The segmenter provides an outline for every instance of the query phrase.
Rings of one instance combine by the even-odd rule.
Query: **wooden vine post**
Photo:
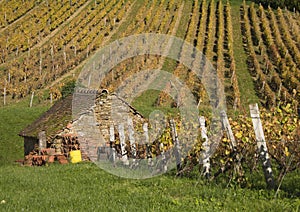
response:
[[[172,134],[172,138],[174,145],[174,151],[176,162],[177,167],[177,171],[179,172],[181,168],[181,161],[180,146],[178,138],[178,136],[175,123],[173,119],[170,120],[170,125]]]
[[[251,104],[253,105],[249,105],[250,109],[250,114],[252,119],[253,127],[254,127],[257,144],[258,149],[259,153],[259,157],[262,162],[262,165],[268,189],[275,189],[275,184],[269,155],[265,139],[261,121],[260,116],[259,109],[257,104]]]
[[[39,55],[40,59],[39,57],[39,73],[41,77],[42,74],[42,52],[40,49]]]
[[[128,157],[127,156],[127,152],[125,148],[126,144],[125,141],[125,137],[124,126],[122,123],[118,125],[118,128],[120,140],[121,149],[122,159],[124,165],[129,165]]]
[[[203,175],[208,179],[210,176],[210,147],[209,140],[207,134],[207,130],[205,124],[205,117],[200,115],[199,120],[201,132],[201,137],[204,141],[202,145],[202,149],[203,149],[201,153],[201,157],[198,162],[203,164]]]
[[[53,95],[54,94],[50,93],[50,102],[51,106],[53,102]]]
[[[243,170],[241,164],[241,157],[239,153],[237,151],[237,144],[233,133],[228,119],[227,115],[225,111],[221,111],[221,119],[223,130],[225,131],[227,136],[230,140],[230,145],[232,152],[232,156],[234,164],[234,168],[237,174],[241,177],[244,175]]]
[[[148,165],[151,166],[153,165],[152,159],[151,144],[149,143],[149,139],[148,124],[146,121],[143,125],[143,129],[145,138],[146,148],[146,156],[148,161]]]
[[[30,101],[30,105],[29,105],[31,109],[33,103],[34,93],[34,92],[33,90]]]
[[[109,130],[110,134],[110,159],[112,163],[115,163],[116,151],[114,146],[115,144],[115,139],[114,126],[112,123],[110,126],[110,132]]]
[[[163,143],[160,143],[159,147],[160,149],[162,161],[162,169],[164,173],[167,172],[167,159],[165,154],[164,145]]]
[[[39,154],[41,154],[41,150],[46,148],[47,146],[46,132],[44,131],[42,131],[38,133],[39,147]]]
[[[137,152],[135,141],[134,132],[134,130],[132,118],[128,117],[128,133],[130,144],[132,157],[133,159],[133,165],[135,165]]]
[[[6,84],[4,88],[4,93],[3,104],[6,105]]]

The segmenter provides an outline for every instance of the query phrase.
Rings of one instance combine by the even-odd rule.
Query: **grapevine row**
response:
[[[234,57],[233,46],[234,46],[233,35],[232,21],[231,12],[231,8],[229,3],[227,0],[226,9],[225,7],[226,17],[226,23],[227,29],[226,27],[227,34],[228,50],[230,62],[230,72],[229,74],[234,95],[234,101],[233,105],[235,109],[236,108],[240,107],[240,94],[238,82],[236,72],[236,65]]]
[[[31,59],[27,58],[21,63],[17,61],[11,62],[8,67],[11,74],[12,75],[11,80],[14,80],[14,82],[10,83],[7,90],[10,93],[14,96],[22,97],[32,90],[40,87],[49,82],[55,80],[59,76],[65,73],[69,70],[75,65],[79,62],[84,60],[88,54],[89,51],[94,51],[94,49],[89,49],[89,45],[103,42],[105,31],[109,33],[112,29],[110,23],[107,23],[107,27],[103,28],[102,32],[97,37],[97,32],[91,33],[86,41],[78,40],[78,44],[83,46],[82,51],[78,51],[77,53],[68,53],[65,47],[59,47],[58,46],[56,50],[56,43],[50,43],[51,41],[42,47],[39,52],[37,49],[32,55]],[[113,7],[113,2],[111,5],[112,8],[106,15],[107,18],[111,15],[121,14],[125,15],[125,12],[128,7],[128,2],[126,6],[124,1],[119,1],[119,3]],[[18,71],[13,71],[12,68],[18,69],[19,66],[22,69]],[[100,20],[104,17],[101,16],[95,16]],[[23,87],[20,92],[18,87]],[[51,40],[55,42],[55,37]],[[96,28],[99,26],[95,25],[94,27]],[[106,9],[109,10],[108,6]]]
[[[198,42],[196,42],[196,47],[198,51],[202,52],[204,48],[205,37],[207,26],[208,16],[208,12],[207,14],[208,8],[207,2],[208,1],[204,0],[201,3],[201,14],[198,21],[198,25],[197,26],[190,26],[192,27],[196,27],[198,26],[198,35],[197,32],[194,39]],[[192,89],[193,94],[197,97],[198,101],[198,104],[205,101],[207,98],[204,87],[203,86],[200,80],[195,74],[194,72],[189,71],[188,73],[187,80],[188,84]],[[202,59],[200,55],[195,55],[197,59],[197,62],[199,58]],[[197,69],[198,68],[205,68],[203,67],[195,67],[198,64],[193,64],[193,66]],[[186,53],[183,54],[186,55]]]
[[[295,69],[296,64],[294,63],[293,59],[289,53],[288,49],[285,47],[286,43],[283,43],[283,41],[279,32],[279,29],[275,29],[277,28],[277,24],[274,19],[274,16],[272,16],[272,11],[271,14],[271,22],[273,17],[273,23],[269,25],[269,21],[262,6],[259,7],[259,11],[261,18],[262,26],[264,30],[264,34],[266,38],[266,42],[268,46],[269,51],[267,52],[273,57],[271,57],[274,62],[274,63],[277,67],[284,84],[286,88],[288,88],[291,93],[295,89],[300,88],[300,86],[299,82],[294,76],[293,72],[289,71]],[[273,36],[270,25],[274,28],[274,36]],[[273,37],[275,38],[275,42],[274,43]]]
[[[148,10],[152,13],[151,18],[149,17],[145,19],[148,25],[143,24],[138,26],[134,23],[128,27],[128,28],[123,34],[125,35],[131,33],[140,32],[145,29],[150,32],[162,32],[166,33],[171,31],[168,29],[174,26],[176,19],[178,15],[174,8],[178,8],[177,4],[172,3],[172,1],[166,2],[160,1],[157,6],[157,1],[153,1]],[[142,55],[144,56],[138,56],[127,60],[123,62],[113,69],[110,74],[106,78],[101,86],[102,87],[106,86],[110,90],[114,90],[115,86],[119,84],[123,79],[140,70],[149,69],[156,69],[162,59],[158,56]],[[164,11],[166,11],[163,16],[171,17],[173,16],[171,24],[165,21],[159,19],[159,15],[162,12],[159,10],[155,10],[155,8],[163,8],[167,7],[171,9]],[[137,16],[143,19],[145,18],[142,14],[145,15],[143,11],[147,8],[145,6],[141,10]],[[135,31],[131,31],[134,27]],[[131,26],[134,25],[135,27]]]
[[[300,28],[293,16],[292,13],[288,12],[285,12],[286,23],[288,24],[290,31],[290,33],[292,33],[296,41],[296,45],[297,45],[299,49],[300,47]]]
[[[132,22],[135,24],[130,24],[127,28],[122,34],[121,37],[125,37],[135,33],[134,32],[138,33],[138,34],[143,32],[151,21],[155,13],[155,9],[157,4],[158,4],[158,0],[154,0],[153,2],[147,1],[147,3],[144,3],[140,9],[139,7],[139,11],[136,15]],[[136,27],[139,26],[138,28]],[[146,13],[146,17],[145,15]]]
[[[198,1],[194,1],[192,7],[192,17],[190,17],[189,21],[186,28],[186,32],[184,38],[185,41],[191,44],[194,40],[194,38],[196,35],[197,28],[199,19],[199,3]],[[191,84],[189,83],[194,82],[196,81],[194,80],[190,81],[186,79],[188,76],[188,71],[186,67],[184,67],[184,65],[180,63],[178,63],[174,71],[173,70],[173,74],[184,82],[191,88],[192,88]],[[170,105],[171,102],[173,102],[167,94],[170,89],[170,84],[166,84],[168,85],[165,88],[164,92],[160,92],[157,102],[158,105]],[[187,48],[182,48],[179,54],[179,60],[184,60],[184,57],[190,57],[195,52],[187,52]]]
[[[216,27],[216,20],[215,13],[216,9],[215,6],[215,2],[216,1],[212,0],[209,5],[209,15],[207,29],[207,38],[205,42],[205,46],[204,51],[205,55],[208,60],[212,61],[214,54],[213,50],[215,37]]]
[[[287,89],[282,85],[281,79],[278,74],[276,70],[276,66],[279,64],[273,64],[269,57],[270,56],[266,53],[268,52],[265,47],[264,42],[262,38],[262,34],[260,30],[259,22],[254,6],[254,4],[251,4],[250,9],[251,22],[254,30],[254,34],[252,35],[254,40],[252,41],[257,43],[259,50],[259,55],[263,57],[264,67],[264,74],[268,76],[268,83],[269,83],[272,90],[277,93],[279,100],[279,102],[282,98],[285,102],[289,101],[290,103],[291,99]],[[271,24],[273,28],[273,32],[276,34],[278,29],[277,25],[273,25],[271,22]],[[280,44],[281,40],[279,36],[275,36],[275,40]],[[275,51],[271,53],[277,55],[279,54]],[[273,21],[273,16],[271,12],[271,18]],[[282,59],[281,62],[285,62]],[[279,58],[275,61],[280,60]]]
[[[283,35],[287,45],[290,53],[293,57],[295,62],[297,65],[298,71],[300,67],[300,52],[291,35],[288,28],[287,29],[287,24],[283,15],[283,13],[281,9],[279,7],[277,12],[278,14],[279,24],[281,28],[282,35]]]
[[[0,38],[0,46],[2,50],[0,53],[1,54],[2,62],[4,62],[13,58],[20,53],[28,51],[40,41],[58,27],[65,21],[82,6],[85,2],[85,0],[78,1],[78,3],[70,5],[69,2],[61,3],[53,2],[48,4],[41,4],[38,8],[33,11],[29,15],[22,19],[18,24],[8,27],[5,31],[1,33]]]
[[[262,71],[258,60],[257,59],[255,51],[252,40],[251,27],[248,15],[248,8],[245,3],[244,5],[243,3],[243,15],[244,27],[244,32],[246,39],[249,57],[248,65],[249,65],[250,72],[255,79],[256,83],[257,94],[264,100],[264,105],[268,107],[271,107],[275,105],[275,96],[271,89],[267,83],[265,76]]]
[[[259,52],[261,56],[265,54],[264,58],[266,67],[264,71],[265,75],[271,75],[269,78],[270,84],[274,92],[284,95],[284,98],[281,98],[285,101],[289,101],[291,100],[290,96],[288,92],[286,92],[286,87],[291,92],[295,85],[290,86],[290,81],[295,82],[294,79],[290,80],[290,77],[287,78],[283,73],[287,71],[288,64],[294,64],[292,59],[287,50],[281,38],[279,31],[273,12],[269,10],[270,19],[271,23],[269,25],[269,21],[265,13],[264,9],[260,6],[259,10],[262,29],[264,38],[261,40],[261,34],[259,30],[255,30],[256,36],[259,40],[258,44],[259,46]],[[252,19],[252,23],[255,27],[254,28],[258,27],[258,23],[259,23],[253,4],[250,7],[250,11]],[[284,78],[281,84],[279,77]],[[268,50],[264,47],[264,42],[267,46]],[[279,88],[285,92],[278,92]],[[280,72],[280,76],[276,73],[276,72]],[[270,56],[271,60],[269,60],[268,55]]]
[[[6,26],[12,23],[23,16],[37,5],[41,3],[40,1],[31,0],[29,1],[25,1],[13,0],[8,3],[7,2],[1,2],[0,7],[0,14],[2,14],[0,17],[0,28],[4,28]]]

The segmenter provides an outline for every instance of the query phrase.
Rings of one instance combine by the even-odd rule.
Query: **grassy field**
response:
[[[244,189],[239,188],[232,183],[228,184],[228,179],[222,177],[217,181],[209,183],[195,174],[190,177],[176,178],[172,172],[162,176],[144,180],[136,180],[126,179],[111,175],[102,170],[92,163],[85,163],[62,165],[54,164],[42,167],[24,167],[14,163],[14,160],[22,158],[22,139],[16,135],[20,130],[32,121],[49,107],[44,105],[39,105],[29,108],[27,100],[15,104],[0,108],[1,123],[0,128],[1,141],[0,186],[0,211],[109,211],[134,211],[210,211],[214,210],[221,211],[274,211],[300,211],[300,201],[299,197],[300,189],[299,183],[300,179],[299,172],[287,175],[283,182],[282,189],[275,198],[275,192],[265,190],[265,184],[261,172],[254,175],[248,175],[250,185]]]
[[[30,100],[27,98],[17,103],[9,103],[9,106],[4,106],[0,107],[0,147],[0,165],[11,164],[14,160],[18,159],[22,159],[24,155],[23,144],[23,139],[17,135],[21,130],[40,116],[50,105],[40,104],[31,108],[30,109],[29,104]],[[36,101],[34,101],[33,105],[37,105],[39,103]]]
[[[0,210],[7,211],[80,211],[86,210],[91,211],[164,211],[265,211],[295,211],[299,210],[300,204],[300,200],[295,198],[286,198],[284,197],[274,198],[274,192],[270,192],[265,190],[226,188],[222,185],[214,184],[216,183],[208,184],[200,180],[184,178],[183,179],[175,178],[167,175],[145,180],[136,180],[124,179],[110,175],[100,169],[95,165],[91,163],[84,163],[73,165],[54,165],[47,167],[31,167],[7,166],[1,167],[1,201]]]

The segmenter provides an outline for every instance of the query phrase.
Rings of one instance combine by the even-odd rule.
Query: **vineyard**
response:
[[[14,98],[22,98],[34,91],[53,81],[77,66],[82,62],[94,51],[102,45],[108,40],[109,35],[124,17],[132,2],[128,1],[86,1],[77,1],[73,4],[65,1],[60,3],[56,2],[49,3],[45,3],[29,13],[24,15],[17,23],[13,23],[2,30],[1,37],[1,67],[3,79],[2,84],[6,91],[6,94]],[[60,93],[55,90],[58,88],[49,88],[55,97]],[[81,12],[76,13],[77,9]],[[39,15],[35,14],[35,10]],[[45,11],[44,15],[41,11]]]
[[[224,84],[228,107],[236,109],[245,106],[245,102],[241,102],[240,82],[237,76],[238,68],[235,60],[233,27],[231,6],[229,2],[217,1],[195,1],[191,3],[180,2],[171,0],[138,2],[128,0],[118,1],[98,1],[65,1],[43,2],[29,1],[22,7],[18,1],[13,1],[8,4],[1,2],[1,8],[5,13],[1,20],[0,53],[1,87],[7,97],[16,98],[21,98],[30,94],[34,91],[43,89],[57,79],[80,66],[94,52],[102,46],[113,40],[135,34],[146,33],[159,33],[177,36],[192,44],[203,53],[218,71],[218,75]],[[282,104],[290,103],[296,108],[300,99],[300,77],[299,14],[281,9],[264,8],[253,3],[249,5],[244,2],[240,8],[241,23],[240,27],[242,32],[244,49],[247,54],[247,71],[251,74],[256,93],[262,105],[268,108]],[[166,58],[150,55],[146,55],[142,57],[133,58],[128,61],[124,61],[112,71],[115,76],[108,76],[104,86],[108,86],[112,89],[117,85],[121,76],[134,73],[141,70],[159,67],[167,69],[175,75],[185,81],[192,90],[198,101],[204,101],[205,92],[201,83],[191,72],[181,64],[172,63]],[[59,85],[50,86],[50,93],[54,94],[59,98]],[[160,93],[158,104],[170,101]],[[195,52],[180,52],[181,57],[191,55]],[[186,13],[192,14],[187,18]]]
[[[248,95],[247,90],[254,94],[261,108],[261,119],[263,120],[265,135],[271,158],[281,171],[279,179],[288,171],[293,171],[300,167],[300,152],[299,148],[300,134],[299,108],[300,98],[300,14],[283,8],[276,9],[245,1],[198,0],[191,1],[159,0],[99,0],[39,1],[30,0],[26,1],[0,1],[0,77],[1,103],[13,102],[31,95],[37,95],[40,101],[58,100],[62,97],[62,89],[70,81],[75,80],[87,60],[102,47],[117,39],[136,34],[147,33],[156,33],[176,36],[191,44],[203,53],[217,71],[218,76],[224,86],[228,113],[233,116],[229,118],[233,132],[238,144],[238,150],[242,155],[245,163],[250,170],[257,170],[257,163],[255,137],[248,111],[248,104],[253,103],[253,97]],[[121,61],[114,67],[99,85],[99,89],[106,89],[112,92],[127,78],[142,70],[161,69],[168,71],[184,82],[192,92],[198,105],[199,111],[207,116],[208,127],[210,115],[208,111],[209,99],[201,80],[190,69],[174,60],[156,55],[145,54]],[[164,91],[154,92],[147,97],[141,97],[141,102],[148,102],[152,108],[178,108],[177,102],[168,95],[171,85],[167,84]],[[222,167],[231,161],[229,140],[224,135],[221,145],[213,159],[215,167]],[[197,52],[186,52],[184,48],[178,53],[180,58],[185,57],[198,58]],[[245,55],[244,64],[236,58],[241,55]],[[187,163],[191,167],[195,165],[192,158]],[[194,153],[198,158],[200,149],[196,149]],[[237,36],[242,37],[241,42],[238,42]],[[244,51],[238,53],[237,46]],[[240,76],[248,76],[245,81]],[[204,69],[210,64],[204,63]],[[172,47],[164,51],[172,51]],[[198,67],[195,62],[193,69]]]

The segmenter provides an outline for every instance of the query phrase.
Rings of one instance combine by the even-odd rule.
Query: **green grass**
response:
[[[0,165],[9,164],[13,163],[13,161],[18,159],[22,159],[24,155],[23,144],[23,139],[17,135],[18,133],[29,124],[39,117],[41,114],[49,108],[49,106],[43,104],[39,104],[38,106],[29,107],[29,101],[30,103],[29,97],[17,103],[11,103],[6,106],[0,107]],[[32,105],[36,105],[39,103],[35,100]]]
[[[255,190],[228,188],[224,188],[222,185],[208,184],[203,181],[185,178],[181,179],[170,176],[162,176],[150,179],[142,180],[137,180],[125,179],[110,175],[100,169],[95,165],[91,163],[84,163],[80,164],[58,165],[52,165],[48,167],[20,167],[14,166],[2,168],[0,183],[1,187],[0,201],[6,201],[0,207],[0,211],[82,211],[86,210],[91,211],[196,211],[274,211],[295,211],[299,210],[300,203],[300,199],[290,199],[283,197],[276,199],[273,198],[274,192],[263,190]]]
[[[233,0],[235,1],[230,1],[232,18],[234,46],[233,45],[234,51],[234,56],[236,64],[236,73],[238,80],[238,85],[240,90],[241,96],[241,102],[242,106],[248,110],[248,105],[252,103],[256,103],[260,102],[255,92],[254,86],[251,75],[250,74],[248,70],[247,63],[247,56],[245,51],[244,50],[242,36],[240,20],[240,6],[242,5],[242,1],[240,0]]]
[[[166,116],[171,115],[178,114],[179,112],[180,111],[176,108],[166,107],[159,106],[155,106],[156,104],[157,99],[161,91],[155,90],[148,90],[144,92],[139,96],[132,102],[132,105],[146,117],[150,117],[149,116],[153,111],[158,110],[164,113]]]

